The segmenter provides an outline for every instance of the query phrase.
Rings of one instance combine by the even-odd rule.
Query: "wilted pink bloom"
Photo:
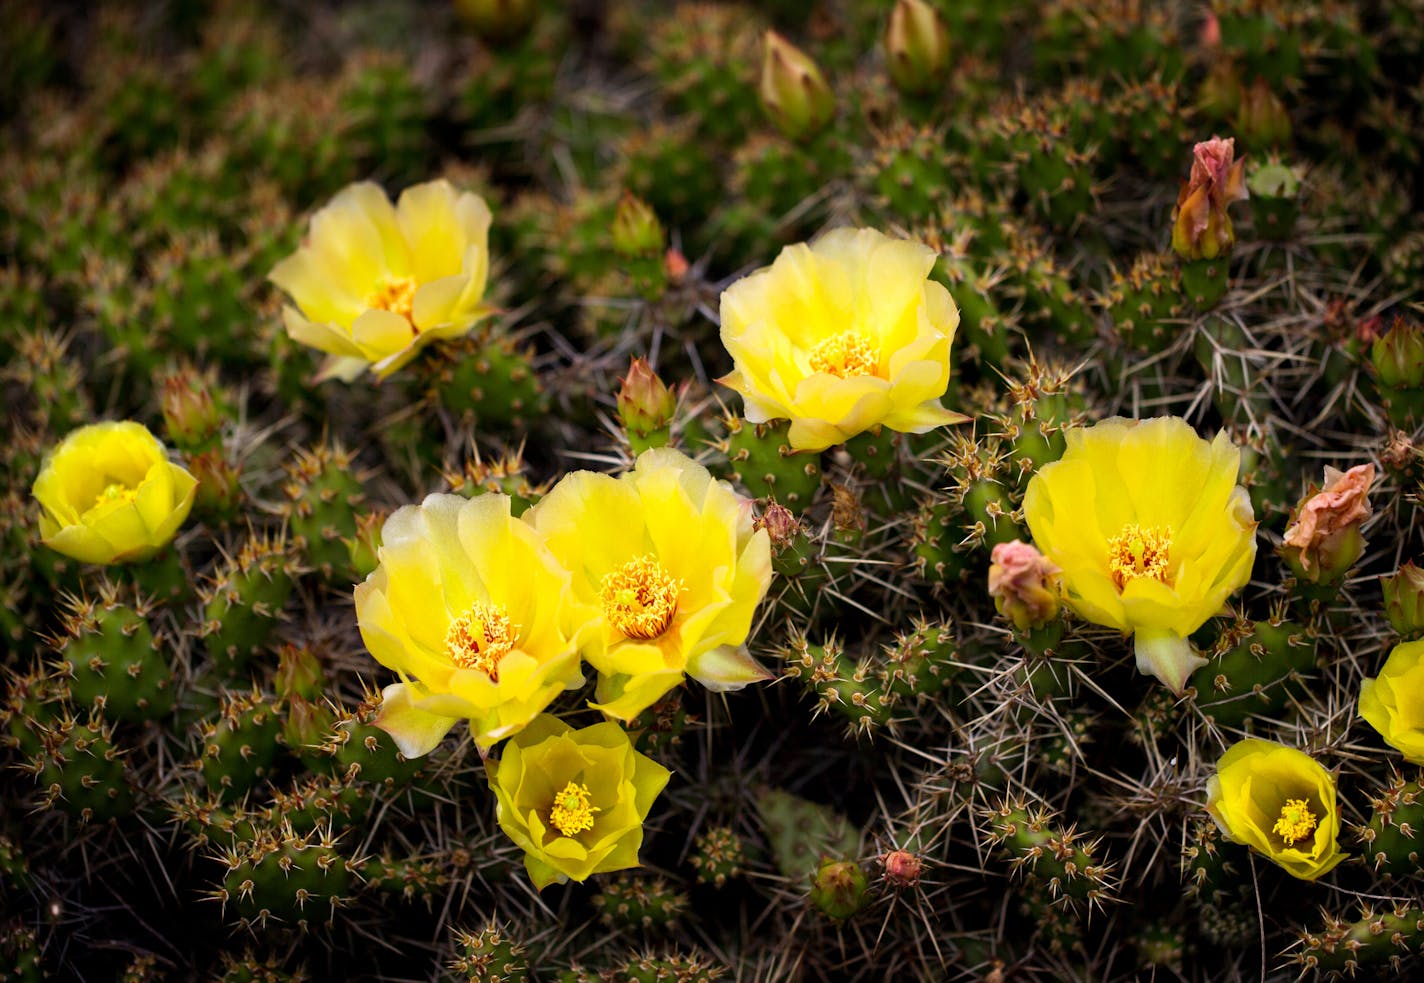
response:
[[[1229,204],[1248,197],[1244,176],[1244,158],[1234,160],[1234,138],[1215,138],[1195,144],[1189,180],[1182,185],[1174,215],[1172,246],[1182,257],[1190,260],[1211,259],[1229,250],[1234,243],[1234,230],[1226,209]]]
[[[1298,551],[1299,565],[1305,571],[1310,571],[1313,563],[1333,568],[1325,572],[1341,574],[1357,560],[1364,547],[1358,528],[1371,514],[1368,493],[1375,476],[1375,466],[1371,463],[1356,466],[1344,472],[1329,466],[1325,467],[1325,487],[1309,496],[1298,505],[1292,523],[1286,531],[1283,544],[1287,551]]]
[[[1049,561],[1032,545],[1016,540],[995,546],[992,552],[988,581],[989,594],[994,598],[997,610],[1012,621],[1020,631],[1041,627],[1057,616],[1059,606],[1058,576],[1062,569]]]

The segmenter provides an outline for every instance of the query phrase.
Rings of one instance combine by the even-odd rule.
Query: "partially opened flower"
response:
[[[1279,743],[1248,738],[1232,746],[1219,760],[1216,773],[1209,779],[1207,809],[1227,838],[1252,848],[1299,879],[1314,881],[1346,858],[1337,845],[1340,823],[1334,779],[1327,770],[1306,753]]]
[[[400,507],[383,525],[378,568],[354,590],[358,624],[365,644],[377,661],[398,673],[403,681],[386,687],[378,724],[390,733],[403,753],[412,758],[429,752],[459,719],[468,719],[477,745],[486,749],[525,726],[561,692],[582,685],[576,631],[591,616],[570,597],[569,578],[530,526],[511,516],[509,497],[490,493],[470,499],[455,495],[431,495],[419,506]]]
[[[525,853],[525,868],[537,889],[569,879],[581,882],[593,874],[637,867],[645,818],[671,775],[666,768],[634,749],[627,735],[616,723],[606,722],[576,730],[553,716],[542,714],[506,745],[498,762],[485,762],[497,800],[497,818],[501,827]]]
[[[145,561],[170,541],[187,517],[195,498],[197,481],[187,470],[169,461],[166,449],[150,431],[133,421],[91,423],[72,432],[47,455],[31,491],[42,508],[39,521],[44,544],[81,562],[102,564]]]
[[[1398,644],[1391,652],[1376,678],[1367,678],[1362,681],[1358,705],[1359,713],[1381,736],[1387,744],[1401,752],[1407,761],[1424,765],[1424,640]]]
[[[492,214],[483,200],[471,192],[458,192],[444,179],[406,188],[394,207],[381,187],[369,181],[349,185],[312,217],[308,232],[297,252],[277,263],[268,278],[291,296],[296,306],[285,307],[283,317],[288,334],[295,340],[331,355],[320,376],[351,380],[368,368],[382,379],[408,362],[420,347],[432,341],[463,335],[493,310],[483,301],[488,269],[487,236]]]
[[[734,370],[719,381],[743,396],[745,417],[754,424],[781,417],[790,419],[789,442],[797,450],[821,450],[877,426],[915,434],[968,419],[940,405],[949,383],[949,349],[959,322],[958,309],[943,286],[927,278],[936,260],[935,252],[923,243],[890,238],[872,229],[833,229],[813,244],[786,246],[773,264],[736,281],[721,298],[721,338],[734,362]]]
[[[1172,246],[1180,256],[1189,260],[1212,259],[1230,251],[1235,241],[1234,229],[1226,208],[1232,203],[1249,197],[1244,178],[1244,158],[1234,159],[1234,139],[1214,138],[1194,145],[1193,161],[1188,182],[1183,182],[1173,216]]]
[[[627,722],[689,675],[710,688],[729,691],[770,676],[744,649],[756,608],[770,586],[771,562],[767,532],[754,529],[750,503],[681,452],[663,447],[640,454],[633,471],[618,478],[586,471],[569,473],[526,516],[573,575],[573,590],[578,601],[596,610],[584,644],[584,656],[600,673],[595,706]]]
[[[1202,439],[1180,418],[1164,417],[1141,421],[1113,418],[1089,428],[1067,431],[1064,458],[1042,468],[1029,482],[1023,509],[1035,541],[1049,561],[1061,568],[1067,604],[1085,620],[1133,633],[1138,667],[1180,693],[1189,674],[1207,661],[1195,653],[1186,637],[1220,611],[1227,598],[1248,581],[1256,550],[1254,516],[1247,491],[1236,484],[1240,452],[1223,431],[1211,442]]]

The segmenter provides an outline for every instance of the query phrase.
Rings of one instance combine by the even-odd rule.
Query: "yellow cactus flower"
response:
[[[923,243],[890,238],[872,229],[833,229],[814,243],[787,246],[773,264],[734,282],[721,297],[721,338],[735,365],[719,382],[743,395],[746,419],[757,424],[777,417],[790,419],[789,442],[797,450],[819,451],[879,425],[901,432],[921,433],[969,418],[944,408],[940,402],[949,384],[949,352],[960,315],[946,288],[927,278],[937,256]]]
[[[395,206],[377,184],[363,181],[346,187],[312,217],[307,235],[296,252],[276,264],[268,278],[295,301],[282,312],[287,332],[293,339],[330,355],[318,378],[336,377],[349,381],[368,368],[382,379],[408,362],[427,342],[461,336],[494,310],[483,301],[489,262],[487,243],[491,212],[479,195],[458,191],[443,179],[406,188]]]
[[[646,816],[671,775],[666,768],[634,749],[626,733],[616,723],[606,722],[576,730],[551,715],[540,715],[506,745],[499,761],[486,760],[486,767],[497,802],[497,819],[504,832],[525,851],[525,868],[537,889],[570,879],[581,882],[593,874],[637,867]]]
[[[43,543],[59,552],[82,562],[106,564],[147,560],[172,539],[188,515],[194,500],[198,481],[187,470],[169,461],[166,449],[154,435],[138,422],[98,422],[75,430],[47,455],[31,491],[42,508],[39,523]]]
[[[386,687],[378,721],[408,758],[427,754],[460,718],[467,718],[476,743],[484,750],[525,726],[561,692],[582,685],[576,631],[591,615],[569,598],[569,577],[529,525],[511,516],[509,497],[490,493],[473,498],[436,493],[419,505],[399,508],[384,524],[376,571],[354,589],[358,625],[367,648],[378,662],[399,674],[402,681]]]
[[[1190,673],[1207,661],[1193,651],[1187,637],[1221,609],[1228,597],[1248,581],[1256,552],[1254,516],[1247,491],[1237,485],[1240,452],[1224,431],[1208,443],[1180,418],[1164,417],[1141,421],[1113,418],[1088,428],[1068,431],[1063,459],[1043,467],[1028,483],[1023,509],[1034,540],[1048,560],[1060,568],[1068,605],[1085,620],[1133,633],[1138,668],[1180,693]]]
[[[643,452],[632,471],[620,478],[584,471],[568,474],[526,516],[573,575],[575,597],[598,612],[584,639],[584,656],[600,672],[595,707],[627,722],[690,675],[713,690],[732,690],[770,676],[744,649],[755,610],[768,589],[772,570],[767,532],[754,529],[750,503],[676,449],[660,448]]]
[[[1208,779],[1206,808],[1227,838],[1250,847],[1297,878],[1313,881],[1346,859],[1338,844],[1340,824],[1334,779],[1326,769],[1306,753],[1279,743],[1247,738],[1230,747],[1218,762],[1217,772]]]
[[[1390,653],[1376,678],[1362,680],[1358,706],[1360,716],[1372,726],[1390,746],[1400,751],[1407,761],[1424,765],[1424,640],[1400,643]]]

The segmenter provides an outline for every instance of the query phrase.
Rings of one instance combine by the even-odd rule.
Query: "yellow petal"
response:
[[[383,701],[374,723],[391,735],[399,751],[408,758],[422,757],[435,748],[458,720],[425,711],[415,706],[411,700],[409,688],[403,684],[392,684],[383,688]]]

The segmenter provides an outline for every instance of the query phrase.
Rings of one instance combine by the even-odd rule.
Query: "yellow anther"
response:
[[[584,784],[569,782],[555,797],[550,816],[550,822],[564,837],[593,828],[594,823],[593,814],[601,810],[591,806],[589,789]]]
[[[611,625],[627,637],[648,640],[659,637],[671,624],[683,586],[681,582],[667,574],[650,554],[629,561],[602,579],[600,595],[605,616]]]
[[[1280,835],[1286,846],[1292,846],[1299,840],[1309,835],[1317,827],[1317,818],[1309,809],[1309,804],[1306,800],[1288,799],[1282,807],[1279,818],[1273,827],[1273,832]]]
[[[1169,583],[1169,556],[1172,543],[1170,529],[1166,527],[1143,527],[1131,522],[1122,531],[1108,542],[1108,562],[1112,578],[1118,589],[1123,590],[1128,582],[1141,578],[1149,578],[1164,583]]]
[[[116,482],[107,485],[97,497],[95,505],[104,504],[114,501],[121,501],[131,503],[136,500],[137,490],[122,483]]]
[[[474,669],[486,673],[493,682],[498,682],[498,666],[500,661],[514,646],[519,626],[514,625],[500,606],[484,603],[476,603],[451,623],[447,631],[446,640],[446,652],[457,667],[464,669]]]
[[[809,354],[810,367],[815,371],[827,373],[842,378],[877,374],[878,362],[877,353],[861,334],[851,331],[847,331],[820,342]]]
[[[386,310],[399,315],[411,323],[414,331],[413,316],[413,301],[418,285],[414,277],[398,277],[381,281],[378,287],[368,299],[369,308]]]

